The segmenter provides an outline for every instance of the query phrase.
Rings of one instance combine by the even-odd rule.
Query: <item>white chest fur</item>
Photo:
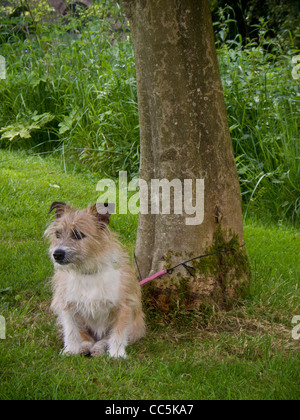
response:
[[[74,272],[69,273],[67,281],[67,291],[66,296],[67,304],[71,304],[88,322],[89,319],[96,321],[102,319],[107,318],[112,307],[116,306],[119,298],[120,278],[120,273],[118,269],[115,269],[111,266],[105,266],[96,274],[90,275],[86,275]]]

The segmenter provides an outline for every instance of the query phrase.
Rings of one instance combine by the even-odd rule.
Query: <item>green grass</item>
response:
[[[292,57],[297,54],[296,50],[282,51],[278,45],[274,52],[275,46],[271,41],[264,40],[260,44],[252,43],[251,47],[245,48],[239,42],[226,44],[219,51],[219,59],[230,128],[244,202],[247,214],[253,210],[266,220],[271,217],[275,220],[288,220],[296,224],[299,220],[300,199],[299,132],[299,81],[292,79]],[[272,53],[268,53],[267,48],[273,49]]]
[[[43,239],[43,232],[49,220],[47,212],[52,201],[66,201],[82,208],[97,200],[96,184],[99,179],[96,175],[76,172],[69,166],[66,174],[61,163],[52,158],[30,157],[23,153],[1,151],[0,156],[0,315],[5,317],[7,325],[7,339],[0,341],[0,399],[211,399],[300,399],[299,341],[292,340],[292,316],[300,314],[298,285],[300,240],[298,230],[288,227],[266,226],[248,219],[245,225],[245,237],[252,264],[252,278],[251,290],[247,299],[227,313],[211,307],[191,320],[180,320],[180,326],[156,316],[154,321],[148,318],[148,333],[144,339],[129,347],[127,360],[93,359],[78,356],[68,358],[59,355],[62,344],[55,325],[55,318],[50,311],[51,289],[48,281],[53,271],[47,253],[47,245]],[[114,216],[111,228],[120,233],[122,242],[132,251],[134,247],[137,216]]]
[[[128,40],[128,35],[115,31],[119,8],[116,2],[110,9],[112,23],[103,18],[103,5],[107,3],[102,1],[87,10],[87,16],[67,22],[62,20],[36,22],[40,29],[40,36],[35,35],[22,37],[11,30],[9,37],[5,30],[6,20],[0,18],[0,54],[6,58],[7,66],[7,80],[0,80],[0,146],[15,149],[32,149],[36,152],[58,150],[65,153],[66,158],[88,165],[90,170],[96,170],[114,176],[120,169],[127,170],[131,173],[137,173],[139,166],[139,130],[134,57],[132,44]],[[24,23],[21,18],[19,24],[21,28]]]
[[[22,28],[25,20],[31,29],[31,35],[14,32],[11,28],[12,22],[0,15],[0,52],[7,60],[7,79],[0,81],[0,147],[12,150],[25,149],[35,153],[52,151],[83,166],[114,178],[120,170],[127,170],[130,175],[138,173],[140,158],[138,113],[134,53],[130,34],[126,32],[127,27],[117,2],[100,0],[81,17],[68,22],[40,20],[43,14],[33,11],[39,31],[38,37],[29,15],[13,23]],[[233,40],[225,40],[219,33],[227,33],[226,25],[231,25],[233,20],[214,22],[218,40],[217,48],[230,128],[238,169],[245,211],[248,215],[259,214],[260,219],[287,222],[299,227],[300,201],[299,128],[299,81],[292,78],[292,57],[299,55],[296,41],[279,33],[276,40],[269,37],[267,22],[260,21],[259,39],[244,46],[240,35]],[[122,33],[114,30],[116,20]]]

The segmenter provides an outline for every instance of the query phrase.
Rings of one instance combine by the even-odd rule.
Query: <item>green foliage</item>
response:
[[[53,150],[61,150],[63,145],[67,158],[87,164],[89,169],[113,176],[121,169],[134,173],[138,173],[139,157],[139,135],[134,58],[132,46],[127,39],[126,25],[120,21],[119,8],[115,5],[110,18],[102,19],[107,13],[107,8],[96,4],[93,8],[89,8],[80,18],[76,17],[61,20],[40,28],[38,36],[31,35],[23,40],[15,36],[7,42],[2,38],[1,53],[7,60],[7,79],[1,81],[0,100],[0,124],[2,135],[2,147],[8,146],[7,137],[11,148],[32,148],[36,151]],[[42,124],[36,123],[35,116],[47,114],[52,118]],[[36,26],[40,25],[37,20]]]
[[[202,399],[275,399],[299,400],[299,341],[293,340],[291,332],[293,315],[299,314],[299,257],[300,237],[297,229],[274,226],[267,227],[250,221],[245,225],[245,237],[252,266],[251,294],[248,299],[226,312],[212,306],[194,315],[192,325],[187,317],[181,316],[175,328],[161,316],[147,320],[148,334],[140,341],[128,347],[128,358],[124,360],[112,360],[105,357],[95,359],[78,356],[66,357],[59,354],[63,344],[58,332],[54,314],[50,311],[51,291],[49,279],[53,271],[43,233],[50,217],[47,213],[52,202],[63,200],[82,209],[98,197],[96,186],[99,178],[90,174],[65,174],[58,161],[51,157],[27,156],[25,152],[0,151],[0,315],[5,317],[7,329],[6,340],[0,340],[0,400],[35,399],[63,400],[94,399],[100,400],[163,399],[197,400]],[[137,226],[137,216],[114,215],[111,228],[121,233],[121,242],[133,248]],[[143,295],[148,286],[143,287]]]
[[[139,130],[134,55],[127,23],[117,2],[100,0],[83,12],[56,20],[41,19],[41,14],[34,7],[19,18],[0,18],[0,52],[7,60],[7,80],[0,80],[0,146],[13,150],[19,148],[35,152],[55,152],[63,155],[64,161],[71,161],[91,171],[114,177],[121,170],[127,170],[130,175],[137,174],[139,169]],[[233,27],[237,29],[236,12],[227,7],[218,10],[218,20],[214,21],[221,73],[246,215],[256,214],[265,219],[298,223],[300,203],[299,192],[300,167],[299,162],[299,96],[300,82],[292,78],[292,58],[300,54],[295,45],[295,40],[287,26],[273,38],[269,23],[264,19],[257,20],[252,28],[257,37],[247,44],[241,34],[231,38]]]
[[[27,139],[31,138],[31,132],[37,130],[41,130],[45,125],[53,120],[54,116],[48,113],[45,113],[41,115],[37,115],[37,110],[28,118],[24,119],[24,122],[18,120],[15,124],[4,127],[0,131],[0,133],[3,133],[1,138],[2,140],[7,139],[11,142],[16,138]]]
[[[289,220],[295,223],[299,222],[300,208],[299,122],[300,88],[299,80],[293,79],[292,74],[293,67],[292,58],[298,54],[298,50],[291,48],[285,50],[283,46],[268,38],[268,25],[262,21],[259,31],[260,36],[259,40],[244,47],[239,40],[228,40],[221,45],[218,51],[221,72],[231,132],[245,207],[246,215],[253,210],[259,211],[260,215],[266,219],[272,217],[278,221]]]
[[[299,24],[300,16],[300,1],[289,0],[209,0],[214,22],[219,24],[226,19],[229,25],[226,28],[226,34],[229,35],[230,39],[234,39],[237,35],[241,36],[244,45],[259,38],[259,22],[269,22],[270,38],[281,38],[281,41],[288,43],[291,36],[300,47],[300,28]],[[222,40],[220,32],[217,36],[217,40]]]

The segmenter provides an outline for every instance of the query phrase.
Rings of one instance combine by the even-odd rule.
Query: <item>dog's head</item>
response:
[[[55,211],[55,218],[48,228],[45,233],[46,237],[50,239],[50,255],[56,268],[72,269],[76,269],[84,272],[93,271],[97,264],[97,260],[107,247],[109,243],[110,232],[108,228],[112,205],[104,204],[98,204],[83,210],[77,210],[67,204],[59,202],[54,202],[50,208],[49,213]]]

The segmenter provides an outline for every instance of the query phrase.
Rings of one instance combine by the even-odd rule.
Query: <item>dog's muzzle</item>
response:
[[[61,265],[66,264],[66,260],[65,262],[66,257],[66,253],[65,251],[61,249],[57,249],[53,254],[54,261]]]

